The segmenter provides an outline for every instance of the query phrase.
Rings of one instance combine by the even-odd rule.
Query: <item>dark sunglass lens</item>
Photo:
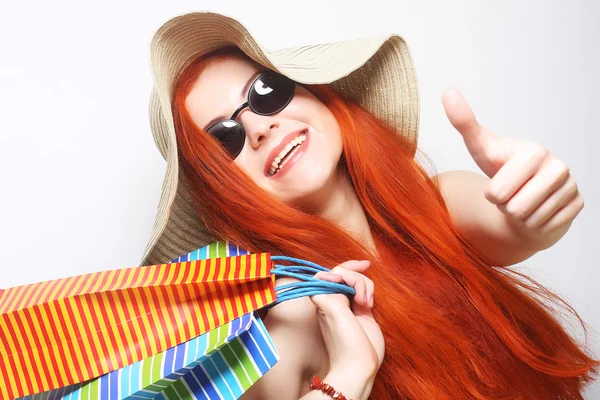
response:
[[[242,151],[245,141],[245,133],[241,125],[235,121],[231,120],[221,120],[207,129],[207,132],[217,139],[228,153],[235,159]]]
[[[279,112],[290,102],[294,95],[295,85],[294,81],[280,74],[271,71],[263,74],[254,82],[249,94],[249,103],[250,107],[254,112],[265,115],[269,115]]]

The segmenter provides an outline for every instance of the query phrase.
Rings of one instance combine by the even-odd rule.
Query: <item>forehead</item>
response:
[[[250,59],[234,55],[223,55],[207,60],[204,69],[200,72],[193,85],[191,90],[186,99],[186,107],[195,123],[202,128],[212,119],[219,116],[229,118],[236,108],[245,102],[247,93],[242,94],[241,90],[254,73],[264,68],[259,64]]]

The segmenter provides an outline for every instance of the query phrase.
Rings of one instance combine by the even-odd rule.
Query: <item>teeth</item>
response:
[[[302,133],[285,146],[279,154],[274,160],[269,171],[269,175],[273,175],[278,172],[280,168],[279,164],[284,157],[296,146],[302,143],[306,140],[306,134]]]

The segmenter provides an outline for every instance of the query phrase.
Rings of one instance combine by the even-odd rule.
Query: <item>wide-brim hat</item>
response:
[[[400,35],[393,33],[365,38],[271,50],[264,48],[247,28],[232,17],[211,11],[199,11],[176,16],[164,23],[156,32],[151,42],[150,59],[154,82],[150,102],[150,124],[155,143],[167,164],[166,172],[154,225],[140,265],[151,265],[165,263],[222,238],[212,238],[203,223],[185,185],[178,163],[178,153],[171,105],[178,76],[197,57],[221,47],[235,45],[252,59],[266,67],[303,84],[328,84],[345,97],[353,100],[414,143],[416,153],[419,117],[419,96],[415,68],[407,44]]]

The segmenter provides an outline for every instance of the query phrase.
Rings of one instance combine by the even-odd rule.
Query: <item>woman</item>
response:
[[[157,32],[154,43],[170,43],[170,50],[156,53],[168,61],[177,49],[191,60],[182,71],[173,72],[172,95],[165,89],[152,101],[156,114],[170,117],[153,124],[166,132],[171,116],[177,149],[155,138],[166,159],[178,158],[188,197],[188,206],[197,210],[212,237],[225,238],[252,252],[267,251],[307,259],[332,268],[332,273],[317,275],[322,279],[350,284],[358,291],[351,304],[342,295],[320,295],[282,303],[269,311],[264,320],[282,360],[245,394],[243,398],[327,398],[324,394],[308,389],[314,374],[352,399],[429,399],[580,398],[583,385],[590,380],[598,365],[564,330],[542,299],[560,302],[557,297],[533,281],[503,266],[525,259],[557,236],[558,229],[553,225],[552,235],[524,235],[532,230],[529,224],[517,230],[523,243],[536,244],[538,248],[514,247],[514,242],[481,238],[452,218],[466,213],[460,208],[460,188],[482,188],[488,180],[455,174],[432,178],[414,161],[415,135],[398,134],[390,124],[326,84],[299,84],[265,66],[273,57],[260,62],[246,54],[251,45],[236,39],[197,54],[184,45],[175,45],[177,35],[168,36],[168,29],[180,25],[180,34],[202,21],[214,23],[216,33],[236,26],[238,36],[245,34],[237,22],[213,13],[173,19]],[[446,109],[452,122],[461,131],[470,150],[486,174],[507,173],[490,154],[511,148],[517,155],[529,154],[523,145],[484,134],[474,128],[474,121]],[[565,227],[551,216],[557,211],[546,202],[526,214],[536,217],[535,227],[548,223]],[[490,189],[486,196],[501,207],[509,193]],[[180,219],[171,221],[166,230],[186,232]],[[577,205],[569,207],[571,219],[578,213]],[[159,259],[147,257],[154,243],[148,246],[144,261]]]

